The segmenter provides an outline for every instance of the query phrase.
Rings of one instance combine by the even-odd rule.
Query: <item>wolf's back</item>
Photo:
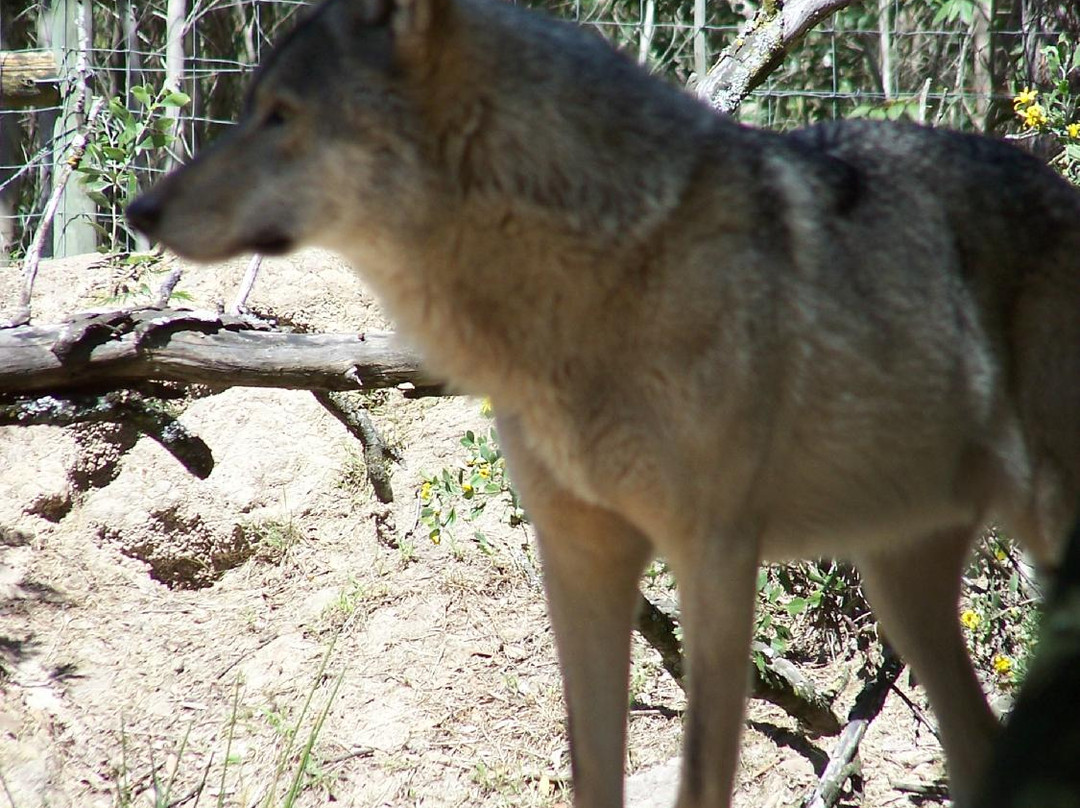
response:
[[[828,123],[794,133],[791,138],[811,150],[842,161],[855,173],[857,184],[892,209],[896,228],[903,228],[906,239],[933,238],[925,229],[945,225],[959,282],[973,298],[1006,375],[1007,388],[1017,408],[1034,465],[1037,500],[1060,486],[1060,501],[1032,503],[1045,518],[1057,511],[1067,528],[1080,501],[1080,431],[1074,426],[1080,414],[1080,192],[1033,156],[1004,142],[945,130],[858,121]]]

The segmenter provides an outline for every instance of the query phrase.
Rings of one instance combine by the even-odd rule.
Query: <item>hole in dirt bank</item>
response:
[[[64,606],[70,602],[65,593],[48,584],[26,577],[24,573],[20,572],[15,580],[0,581],[0,615],[9,616],[24,615],[43,606]]]
[[[239,526],[213,528],[199,515],[181,514],[176,507],[150,514],[147,523],[137,529],[121,530],[104,526],[98,528],[102,543],[114,545],[125,555],[145,563],[151,577],[170,588],[185,589],[199,589],[211,586],[228,570],[243,564],[255,554],[256,546]]]
[[[13,667],[25,655],[25,650],[28,640],[25,638],[20,639],[18,638],[0,635],[0,672]]]
[[[40,656],[48,649],[37,641],[31,633],[21,637],[0,635],[0,682],[11,678],[19,666],[26,660]],[[48,681],[62,682],[86,678],[74,662],[59,663],[47,671]]]
[[[81,424],[72,428],[78,450],[76,458],[67,472],[68,485],[64,486],[62,491],[44,494],[38,497],[26,508],[26,512],[54,523],[59,523],[72,511],[86,492],[105,487],[118,476],[123,455],[134,446],[140,434],[129,425],[108,424]]]
[[[86,678],[75,663],[62,663],[53,667],[49,673],[50,680],[58,682],[67,682]]]
[[[27,509],[27,513],[38,516],[50,522],[59,523],[71,510],[75,502],[69,492],[67,492],[40,496],[32,502]]]

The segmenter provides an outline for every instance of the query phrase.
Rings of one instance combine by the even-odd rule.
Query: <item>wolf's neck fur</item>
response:
[[[510,6],[485,3],[479,20],[470,16],[467,40],[473,49],[520,55],[516,63],[486,76],[471,75],[475,64],[488,64],[491,59],[468,59],[469,49],[462,49],[430,76],[425,114],[439,139],[433,148],[445,202],[423,237],[401,247],[373,279],[394,317],[428,357],[434,369],[483,393],[525,394],[534,383],[569,383],[559,376],[571,365],[580,369],[606,360],[585,352],[619,351],[632,341],[633,310],[645,302],[657,230],[672,218],[700,169],[700,141],[733,124],[656,80],[643,80],[639,69],[576,28],[534,28]],[[607,318],[621,319],[627,326],[595,328],[595,332],[625,336],[624,345],[605,345],[580,330]],[[550,62],[553,57],[567,61],[542,75],[523,74],[520,65]],[[592,85],[582,85],[575,65],[588,62]],[[520,366],[536,375],[544,367],[549,379],[521,379]],[[526,58],[532,48],[545,54],[539,61]],[[497,48],[488,41],[497,36],[505,39]],[[537,83],[545,89],[537,103]]]

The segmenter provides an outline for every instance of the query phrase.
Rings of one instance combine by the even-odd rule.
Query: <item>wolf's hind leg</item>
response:
[[[857,559],[868,599],[890,642],[911,666],[925,688],[939,724],[942,743],[946,754],[953,802],[961,808],[968,805],[989,758],[991,747],[1000,727],[987,704],[964,643],[957,611],[962,571],[976,528],[965,527],[939,532],[918,543],[906,545],[901,549]]]

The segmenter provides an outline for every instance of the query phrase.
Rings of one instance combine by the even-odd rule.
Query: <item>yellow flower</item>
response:
[[[471,495],[474,491],[474,488],[471,483],[467,482],[462,484],[462,488],[463,494],[467,497]]]
[[[998,654],[992,658],[992,664],[995,671],[998,675],[1004,676],[1010,673],[1013,667],[1013,662],[1009,656]]]
[[[485,479],[490,479],[491,473],[490,467],[485,464],[477,470],[477,474],[481,477]]]
[[[1031,105],[1018,113],[1023,119],[1025,126],[1030,129],[1038,129],[1045,125],[1049,120],[1045,110],[1042,106],[1036,103]]]
[[[1069,138],[1074,139],[1080,139],[1080,122],[1075,122],[1067,125],[1066,129]]]
[[[480,409],[481,415],[488,417],[492,416],[493,412],[492,404],[490,398],[486,397],[482,399]]]
[[[960,620],[963,626],[970,630],[977,628],[981,621],[981,619],[977,613],[971,610],[966,610],[961,615]]]
[[[1018,112],[1023,107],[1036,102],[1039,94],[1037,90],[1033,90],[1030,88],[1024,88],[1013,100],[1014,107]]]
[[[426,481],[421,485],[420,493],[421,501],[426,503],[432,498],[432,488],[431,483]]]
[[[1000,562],[1006,561],[1008,557],[1004,550],[997,548],[994,554],[996,559]]]

